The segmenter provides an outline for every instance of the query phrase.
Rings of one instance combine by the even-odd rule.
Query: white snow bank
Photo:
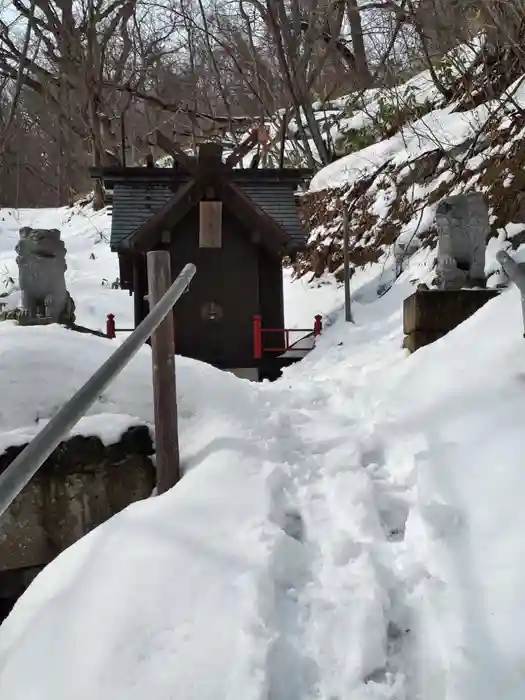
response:
[[[65,329],[59,326],[22,327],[11,321],[0,323],[0,396],[5,397],[0,403],[0,454],[6,447],[27,442],[44,426],[116,349],[116,344],[110,340]],[[98,435],[104,442],[115,442],[130,425],[151,423],[153,414],[152,404],[151,365],[149,349],[143,349],[91,408],[87,415],[73,430],[73,434]]]
[[[377,417],[385,426],[386,466],[393,475],[404,472],[411,461],[413,505],[406,525],[404,575],[408,592],[406,602],[415,632],[411,647],[418,672],[415,682],[423,697],[477,700],[499,697],[512,700],[524,697],[525,589],[523,496],[525,491],[520,417],[525,409],[525,361],[523,349],[521,308],[518,292],[513,288],[491,303],[445,339],[417,353],[399,372],[388,389],[391,395]]]
[[[397,167],[413,162],[426,153],[440,148],[446,152],[463,143],[469,138],[474,136],[490,115],[490,107],[484,104],[470,111],[458,113],[453,112],[454,105],[432,111],[420,119],[415,120],[389,139],[382,140],[367,147],[343,157],[320,170],[312,179],[310,185],[311,192],[351,185],[358,180],[371,174],[387,163]]]
[[[477,108],[466,112],[457,113],[451,112],[452,106],[433,111],[403,129],[403,148],[392,158],[392,165],[399,166],[410,162],[429,152],[439,148],[446,152],[463,143],[469,138],[474,136],[487,119],[490,112],[485,104]]]
[[[426,269],[421,250],[389,293],[375,303],[354,303],[355,325],[338,320],[325,330],[315,350],[274,385],[255,385],[195,363],[184,363],[180,376],[183,461],[191,469],[177,487],[164,496],[132,506],[67,550],[36,579],[0,630],[0,695],[11,700],[166,699],[258,698],[390,700],[420,696],[433,700],[517,700],[525,695],[523,651],[525,640],[523,512],[524,475],[521,444],[525,370],[519,294],[511,288],[448,336],[408,358],[402,347],[402,302],[419,265]],[[365,302],[378,278],[360,281],[359,293]]]
[[[36,435],[44,426],[116,349],[115,341],[64,329],[60,326],[20,327],[14,321],[0,323],[0,396],[9,398],[0,402],[0,454],[9,446],[23,444]],[[131,426],[140,424],[153,425],[153,408],[150,347],[144,346],[92,406],[85,417],[72,430],[72,434],[95,435],[108,444],[115,442]],[[221,396],[220,405],[231,413],[237,409],[235,401],[228,402],[227,390],[242,392],[245,382],[202,363],[177,356],[177,389],[182,430],[202,420],[213,421],[216,404],[209,396],[208,382],[212,380],[217,388],[216,397]],[[224,386],[227,392],[222,396]]]
[[[262,625],[257,639],[257,607],[266,604],[256,574],[268,565],[267,547],[259,527],[266,517],[264,498],[264,471],[256,458],[238,459],[239,441],[201,458],[204,467],[189,474],[174,494],[137,504],[92,533],[60,557],[58,566],[48,568],[26,597],[27,604],[15,624],[4,624],[0,689],[10,697],[103,699],[118,698],[134,700],[148,696],[161,700],[183,695],[186,699],[228,697],[232,693],[250,698],[259,697],[266,678],[260,667],[271,639]],[[26,670],[30,658],[31,673]],[[206,453],[206,439],[201,446]]]
[[[108,313],[115,314],[118,327],[128,328],[132,326],[133,316],[132,300],[127,291],[110,288],[118,279],[119,273],[117,255],[110,251],[109,244],[110,217],[106,209],[95,213],[91,206],[76,206],[72,208],[44,209],[0,209],[0,292],[7,293],[8,297],[0,300],[8,303],[9,307],[17,306],[20,301],[15,246],[19,239],[18,230],[25,225],[35,228],[59,228],[66,248],[66,284],[76,304],[76,320],[78,324],[97,330],[105,330],[105,320]]]
[[[361,178],[365,177],[375,171],[390,160],[394,155],[402,149],[403,143],[400,134],[388,139],[384,140],[348,155],[328,165],[321,170],[312,178],[309,190],[313,192],[329,188],[341,187],[352,183]]]
[[[54,565],[47,568],[24,597],[28,605],[3,625],[0,643],[0,695],[22,692],[25,697],[88,698],[143,698],[145,692],[159,700],[181,694],[186,698],[262,697],[266,684],[265,661],[273,636],[266,626],[265,609],[273,604],[266,573],[277,544],[289,560],[295,554],[281,530],[268,521],[269,495],[280,486],[272,478],[273,464],[265,462],[266,442],[253,442],[253,421],[257,414],[251,384],[191,361],[180,375],[183,463],[190,470],[177,489],[164,496],[131,506],[61,555]],[[26,651],[31,658],[32,672],[19,674],[27,663]]]

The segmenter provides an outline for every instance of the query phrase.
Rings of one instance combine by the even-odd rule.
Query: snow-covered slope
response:
[[[516,251],[525,241],[525,207],[523,174],[525,165],[524,133],[525,76],[516,80],[489,99],[481,93],[488,88],[483,82],[472,92],[459,91],[448,103],[436,87],[429,71],[425,71],[404,84],[388,90],[373,90],[360,109],[351,109],[351,115],[332,126],[333,138],[347,140],[346,155],[317,173],[311,181],[310,190],[301,199],[303,217],[310,230],[309,254],[299,267],[304,271],[336,272],[342,264],[342,230],[343,208],[348,209],[350,221],[350,259],[356,268],[378,261],[388,264],[408,250],[413,251],[422,246],[434,247],[436,240],[434,218],[437,203],[445,196],[474,191],[483,193],[489,208],[492,237],[503,247]]]
[[[147,700],[232,698],[287,700],[494,700],[521,700],[525,694],[525,580],[522,496],[525,486],[521,443],[525,369],[519,295],[511,288],[447,337],[409,357],[402,349],[402,299],[412,291],[411,279],[429,276],[431,255],[420,250],[387,295],[374,302],[382,266],[371,266],[354,277],[356,325],[343,323],[340,312],[341,294],[329,282],[316,289],[287,280],[287,294],[309,319],[318,298],[331,322],[315,350],[274,384],[255,385],[191,361],[179,362],[182,458],[187,475],[172,492],[130,507],[59,556],[34,582],[0,629],[0,696],[15,700]]]

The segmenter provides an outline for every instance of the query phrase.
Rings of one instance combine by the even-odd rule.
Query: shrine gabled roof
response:
[[[90,168],[91,178],[103,180],[106,187],[110,189],[117,183],[123,183],[136,184],[141,183],[150,185],[163,184],[174,186],[188,181],[192,176],[182,168],[140,167],[117,167]],[[308,169],[282,168],[237,168],[230,171],[229,178],[236,183],[275,182],[291,182],[298,184],[312,177],[312,171]]]
[[[111,245],[113,251],[122,248],[133,233],[146,223],[170,201],[176,193],[190,183],[191,177],[187,173],[173,169],[151,168],[116,169],[104,169],[103,178],[107,187],[111,186],[113,191]],[[297,250],[305,247],[307,236],[300,221],[295,191],[299,182],[303,181],[307,171],[285,170],[244,170],[233,171],[230,178],[251,201],[254,205],[281,227],[288,237],[288,248]]]
[[[295,194],[295,188],[284,183],[261,182],[257,183],[243,182],[238,185],[248,197],[261,209],[274,219],[285,230],[289,237],[291,247],[295,249],[305,248],[307,237],[299,217],[297,196]]]
[[[121,243],[138,228],[145,223],[170,200],[175,191],[164,185],[151,185],[143,184],[131,185],[123,183],[115,183],[113,190],[112,203],[112,219],[110,243],[112,250],[119,249]]]

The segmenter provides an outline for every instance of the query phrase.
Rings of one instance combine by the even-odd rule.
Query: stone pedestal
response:
[[[403,347],[412,352],[441,338],[471,316],[482,307],[485,303],[499,294],[498,290],[488,290],[484,289],[476,290],[419,290],[405,300],[403,308],[403,329],[405,336]]]

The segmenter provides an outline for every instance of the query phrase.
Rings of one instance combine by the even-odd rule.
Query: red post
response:
[[[262,359],[262,319],[260,315],[253,315],[253,345],[254,359]]]
[[[115,318],[114,314],[107,314],[106,325],[106,334],[108,338],[113,339],[116,337],[116,333]]]
[[[322,331],[322,316],[318,314],[313,318],[315,318],[314,323],[314,337],[316,337],[320,335]]]

